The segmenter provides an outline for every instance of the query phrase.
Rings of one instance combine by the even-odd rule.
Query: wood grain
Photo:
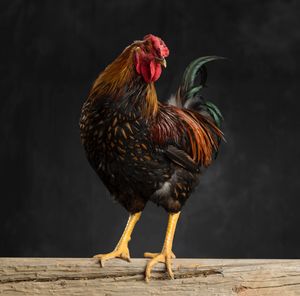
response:
[[[153,271],[152,281],[148,284],[144,282],[144,270],[147,259],[133,259],[130,263],[115,259],[107,262],[102,269],[96,259],[50,258],[0,258],[0,295],[107,295],[198,295],[202,296],[219,295],[268,295],[273,296],[280,295],[300,295],[300,260],[228,259],[173,259],[173,268],[176,280],[168,280],[163,264],[159,264]]]

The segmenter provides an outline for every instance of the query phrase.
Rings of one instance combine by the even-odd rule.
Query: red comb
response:
[[[144,37],[144,40],[149,40],[151,41],[153,46],[157,51],[160,55],[163,58],[168,56],[169,54],[169,50],[166,45],[162,39],[154,35],[150,34],[149,34]]]

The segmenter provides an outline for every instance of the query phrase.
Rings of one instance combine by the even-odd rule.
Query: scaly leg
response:
[[[169,214],[169,217],[167,229],[164,244],[161,253],[144,253],[144,257],[148,257],[152,258],[147,264],[145,272],[145,278],[146,282],[149,282],[151,275],[151,271],[155,264],[159,262],[165,263],[169,276],[173,279],[174,279],[173,270],[172,272],[171,263],[171,259],[176,257],[172,251],[172,247],[174,235],[177,223],[180,213],[180,212],[176,213],[173,213]]]
[[[103,266],[103,262],[106,260],[114,258],[120,258],[125,260],[129,262],[130,260],[130,255],[128,247],[128,242],[130,241],[132,232],[135,226],[141,215],[141,212],[138,212],[130,215],[127,224],[123,233],[118,243],[113,251],[109,253],[105,254],[98,254],[94,256],[94,258],[98,258],[100,262],[101,266]]]

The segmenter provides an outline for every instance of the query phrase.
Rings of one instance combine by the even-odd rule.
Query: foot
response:
[[[104,265],[104,261],[115,258],[119,258],[127,261],[130,262],[130,255],[129,250],[127,245],[125,246],[120,246],[118,247],[113,251],[109,253],[105,254],[98,254],[93,257],[98,259],[102,268]]]
[[[158,263],[161,262],[161,263],[165,263],[167,271],[171,279],[174,279],[174,275],[171,266],[171,259],[172,259],[176,258],[175,254],[170,250],[164,250],[160,253],[144,253],[144,257],[148,258],[152,258],[147,264],[145,272],[145,278],[146,282],[149,282],[151,275],[152,268]]]

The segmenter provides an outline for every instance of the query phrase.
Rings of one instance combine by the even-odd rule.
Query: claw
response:
[[[166,269],[171,279],[174,279],[174,275],[172,269],[171,263],[171,259],[175,258],[175,254],[172,251],[172,245],[177,222],[178,218],[179,218],[180,212],[177,213],[170,213],[169,216],[168,226],[167,229],[164,244],[161,253],[149,253],[147,252],[143,254],[145,255],[143,256],[152,258],[147,264],[145,271],[145,281],[148,283],[151,277],[151,271],[155,264],[159,262],[165,263]]]
[[[128,261],[126,262],[130,262],[130,255],[128,247],[128,243],[130,240],[133,229],[135,225],[139,219],[141,215],[141,211],[134,214],[130,214],[127,224],[123,233],[117,245],[113,251],[109,253],[105,254],[98,254],[93,257],[99,260],[101,267],[105,266],[104,265],[104,261],[114,258],[118,258]]]
[[[127,224],[123,233],[117,245],[113,251],[109,253],[105,254],[99,254],[94,256],[95,259],[96,257],[99,261],[102,268],[104,265],[104,261],[114,258],[118,258],[128,261],[126,262],[130,262],[130,255],[128,247],[128,242],[130,241],[131,235],[131,234],[136,223],[139,219],[141,215],[141,212],[139,212],[134,214],[130,214]]]
[[[171,257],[166,257],[166,265],[168,273],[171,279],[174,279],[174,275],[172,270],[171,261]]]
[[[171,259],[175,258],[175,256],[173,252],[171,251],[162,251],[162,253],[148,253],[148,252],[144,254],[145,257],[149,257],[152,258],[147,264],[145,272],[145,281],[148,283],[150,281],[152,268],[158,263],[161,262],[161,263],[165,263],[166,269],[171,279],[174,279],[174,274],[172,270],[171,261]]]
[[[99,259],[99,260],[101,267],[104,267],[104,261],[115,258],[119,258],[124,260],[128,262],[130,262],[130,255],[128,247],[126,246],[122,247],[122,246],[109,253],[105,254],[98,254],[92,257]]]

